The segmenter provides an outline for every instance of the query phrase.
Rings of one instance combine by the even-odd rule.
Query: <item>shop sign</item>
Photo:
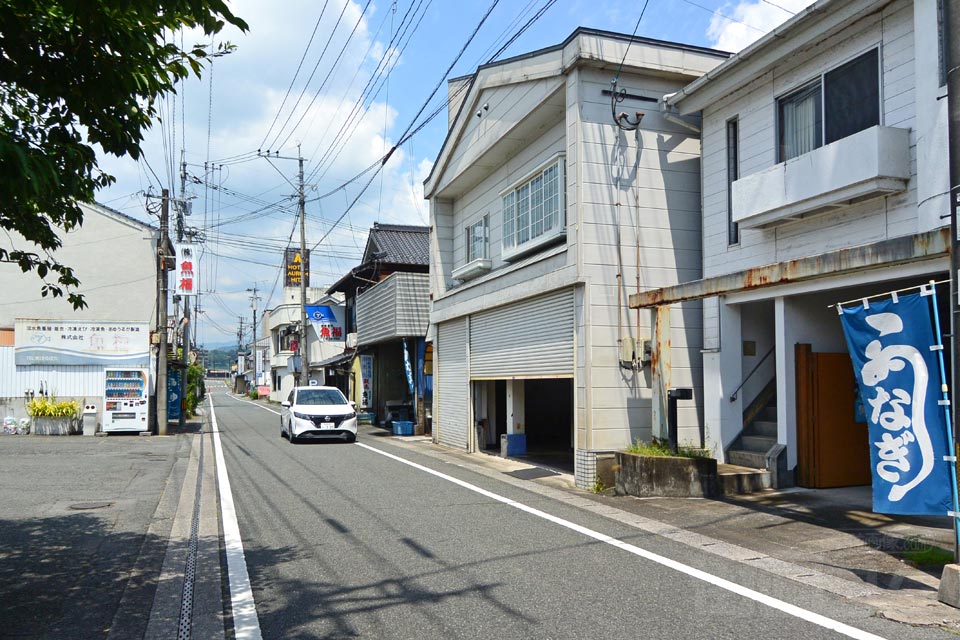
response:
[[[71,365],[146,366],[150,364],[149,343],[150,337],[149,324],[145,322],[83,322],[64,320],[30,319],[16,319],[15,324],[15,364],[19,366],[40,365]]]
[[[306,274],[306,285],[309,286],[309,278],[310,276],[309,263],[310,250],[306,250],[305,254],[301,255],[300,249],[288,248],[285,251],[285,287],[300,286],[301,280],[301,274]]]
[[[319,341],[324,342],[345,342],[346,336],[344,324],[345,314],[345,305],[309,305],[305,307],[307,316],[315,328]]]
[[[372,407],[373,401],[373,355],[360,355],[361,381],[361,408],[366,409]]]
[[[195,245],[187,243],[175,244],[176,258],[176,262],[174,288],[174,294],[181,296],[191,296],[196,295],[196,276],[199,271],[199,265],[196,253],[196,249]]]

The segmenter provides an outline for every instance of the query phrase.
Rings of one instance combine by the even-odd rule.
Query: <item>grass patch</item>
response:
[[[918,567],[929,567],[942,566],[953,562],[954,556],[952,552],[935,546],[925,546],[907,551],[902,554],[903,559]]]
[[[654,439],[649,443],[645,443],[638,439],[630,446],[625,450],[629,453],[644,456],[669,457],[704,458],[712,458],[711,453],[707,450],[696,447],[689,447],[679,446],[676,454],[672,452],[667,443]]]

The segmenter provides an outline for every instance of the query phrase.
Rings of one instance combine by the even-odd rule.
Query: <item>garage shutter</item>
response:
[[[572,376],[574,369],[574,294],[572,288],[477,314],[471,317],[470,344],[470,378],[542,377],[547,376]]]
[[[435,402],[439,403],[435,411],[437,422],[435,426],[440,444],[463,450],[468,449],[468,421],[467,324],[467,319],[463,318],[438,325],[437,346],[437,360],[435,370],[437,395]]]

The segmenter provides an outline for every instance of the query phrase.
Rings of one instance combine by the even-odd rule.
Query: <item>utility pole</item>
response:
[[[306,293],[308,274],[306,254],[305,207],[304,172],[304,159],[299,152],[298,144],[298,160],[299,166],[298,183],[300,230],[300,254],[301,258],[300,269],[300,294],[301,338],[299,342],[301,361],[301,371],[298,384],[305,383],[309,384],[310,373],[308,355],[308,328],[306,310]]]
[[[261,298],[257,295],[258,289],[256,284],[251,288],[246,289],[252,292],[250,298],[253,311],[253,320],[252,333],[254,364],[254,378],[253,382],[255,387],[259,384],[260,362],[260,355],[257,348],[257,316],[258,302]]]
[[[185,424],[186,410],[184,401],[188,392],[188,375],[190,344],[190,296],[183,296],[184,316],[181,327],[181,394],[181,409],[178,422],[179,427],[183,428]],[[181,187],[177,210],[177,218],[178,224],[177,233],[179,242],[183,242],[185,236],[184,221],[186,210],[185,188],[186,184],[186,164],[181,151],[182,160],[181,165]]]
[[[162,200],[160,222],[160,235],[158,252],[159,264],[159,289],[158,312],[159,351],[157,361],[157,388],[155,396],[157,400],[157,435],[167,435],[167,429],[167,278],[166,247],[169,241],[168,236],[169,204],[169,192],[165,187],[161,193]]]
[[[960,330],[960,296],[957,283],[960,278],[960,239],[958,235],[958,217],[960,213],[960,3],[956,0],[945,0],[943,4],[943,32],[947,90],[949,183],[950,191],[949,199],[951,231],[951,323],[952,363],[951,419],[954,434],[953,455],[957,453],[957,428],[960,415],[958,408],[958,376],[960,372],[960,342],[956,333]],[[960,562],[960,547],[957,542],[957,519],[954,517],[954,563]]]
[[[309,273],[307,267],[305,216],[305,203],[304,160],[298,144],[298,154],[297,158],[280,156],[278,151],[272,154],[269,150],[265,153],[257,153],[269,161],[273,159],[298,160],[298,181],[296,185],[289,183],[297,189],[300,229],[300,333],[299,348],[301,365],[300,372],[296,382],[298,386],[305,383],[309,380],[310,368],[309,370],[308,327],[306,309],[307,293]]]
[[[238,347],[236,363],[237,363],[237,375],[235,379],[235,384],[234,391],[238,391],[237,379],[242,374],[243,368],[240,358],[243,356],[243,329],[244,320],[242,316],[238,317],[239,327],[237,335],[238,341]]]

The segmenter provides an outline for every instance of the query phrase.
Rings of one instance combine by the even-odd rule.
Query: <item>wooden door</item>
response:
[[[798,485],[820,488],[866,485],[871,482],[869,441],[867,423],[855,421],[856,382],[850,358],[847,353],[814,353],[809,345],[796,345],[797,382],[798,466]]]

